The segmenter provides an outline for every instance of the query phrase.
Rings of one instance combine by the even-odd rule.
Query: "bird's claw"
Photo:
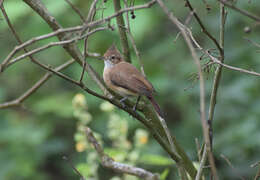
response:
[[[126,106],[124,102],[127,98],[128,97],[124,97],[119,101],[123,108],[127,107]]]

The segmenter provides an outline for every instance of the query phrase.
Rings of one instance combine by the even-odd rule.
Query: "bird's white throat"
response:
[[[113,67],[114,65],[111,61],[107,60],[105,60],[104,62],[105,64],[105,68],[104,66],[105,69]]]

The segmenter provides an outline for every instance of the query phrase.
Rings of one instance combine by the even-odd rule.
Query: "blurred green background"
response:
[[[0,110],[0,179],[6,180],[49,179],[79,179],[70,166],[62,157],[67,156],[75,166],[86,163],[87,152],[76,149],[78,128],[81,121],[72,103],[73,99],[78,92],[85,95],[87,106],[87,114],[92,117],[87,123],[96,132],[100,134],[104,147],[118,149],[109,136],[109,117],[113,114],[127,122],[127,134],[125,131],[125,142],[133,143],[132,150],[140,148],[134,145],[133,135],[137,133],[136,129],[145,130],[144,126],[122,111],[115,109],[111,112],[106,112],[101,108],[103,101],[92,96],[58,77],[54,76],[34,94],[24,102],[24,106]],[[181,36],[175,41],[178,30],[169,21],[158,6],[154,5],[149,9],[135,11],[136,19],[130,19],[131,28],[143,61],[146,74],[158,92],[157,100],[166,114],[167,123],[175,136],[193,161],[197,161],[195,137],[202,141],[202,131],[199,113],[199,93],[198,82],[190,77],[196,73],[196,67],[186,46]],[[259,98],[260,78],[224,69],[218,96],[214,120],[214,152],[216,156],[216,162],[221,179],[237,179],[241,176],[251,180],[255,175],[258,168],[251,168],[250,165],[260,160],[260,103]],[[244,39],[245,37],[260,43],[260,26],[248,18],[228,9],[225,33],[225,63],[232,65],[260,72],[259,49]],[[15,99],[44,75],[45,71],[30,62],[28,58],[8,68],[5,72],[0,74],[0,103]],[[22,1],[10,0],[4,2],[7,13],[23,41],[52,31],[47,24]],[[134,162],[139,166],[158,173],[163,173],[165,169],[168,169],[167,179],[177,179],[177,171],[172,164],[161,162],[167,160],[168,156],[151,136],[139,152],[139,156],[150,154],[159,156],[159,163]],[[42,1],[63,27],[68,27],[80,25],[81,21],[64,0],[46,0]],[[218,39],[219,29],[219,4],[214,0],[208,0],[211,10],[207,11],[202,1],[191,0],[191,2],[209,31]],[[89,47],[91,52],[103,53],[113,42],[120,48],[119,36],[117,31],[103,31],[91,36],[89,40]],[[0,62],[4,60],[17,43],[7,26],[6,22],[1,17],[0,24]],[[44,63],[56,66],[70,59],[69,55],[60,47],[54,47],[33,56]],[[189,25],[192,29],[194,36],[205,49],[216,47],[202,32],[193,17]],[[189,13],[183,0],[175,0],[167,2],[168,6],[180,20],[184,21]],[[260,1],[252,0],[250,4],[245,0],[240,0],[235,4],[239,7],[259,14]],[[206,102],[208,107],[214,71],[213,67],[209,73],[205,73],[206,81]],[[78,80],[81,73],[81,67],[75,63],[62,72]],[[97,165],[97,179],[106,179],[115,175],[112,171],[103,168]],[[74,0],[72,1],[82,12],[86,17],[91,1]],[[87,61],[102,75],[103,63],[89,57]],[[110,15],[114,12],[111,0],[105,4],[104,16]],[[101,92],[86,74],[84,81],[89,88]],[[58,39],[51,38],[35,44],[29,48],[34,48]],[[220,154],[224,154],[232,163],[236,170],[230,168]],[[139,67],[133,48],[131,46],[131,55],[133,64]],[[251,33],[244,33],[245,27],[251,27]],[[141,4],[148,1],[139,0],[135,4]],[[101,11],[98,11],[96,18],[101,18]],[[82,49],[83,45],[80,41],[78,46]],[[97,6],[103,7],[100,1]],[[111,24],[116,26],[114,19]]]

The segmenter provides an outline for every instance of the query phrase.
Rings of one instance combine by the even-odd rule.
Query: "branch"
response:
[[[213,149],[213,120],[216,103],[217,97],[217,93],[221,78],[222,72],[222,66],[218,66],[215,72],[212,90],[210,100],[208,120],[209,130],[210,143],[211,147],[211,152]],[[224,5],[220,3],[220,27],[219,34],[220,38],[219,43],[221,51],[220,52],[220,58],[221,62],[224,62],[224,31],[226,16]],[[213,168],[212,171],[212,173],[216,174],[217,172],[215,168]],[[211,160],[214,161],[214,160],[215,159]]]
[[[79,40],[84,39],[86,37],[99,31],[107,30],[109,28],[107,27],[99,27],[101,28],[97,28],[86,34],[80,37],[77,37],[70,39],[62,41],[55,42],[51,42],[48,44],[38,48],[34,49],[30,51],[26,51],[26,53],[19,56],[13,59],[6,65],[7,67],[19,61],[20,60],[25,58],[34,54],[42,51],[55,46],[61,46],[70,44],[78,41]]]
[[[127,37],[126,31],[125,30],[125,26],[124,19],[122,14],[120,14],[120,15],[116,17],[116,20],[119,31],[119,35],[123,51],[123,56],[125,60],[125,61],[130,62],[131,62],[130,53]],[[120,0],[113,0],[115,12],[119,12],[121,9]]]
[[[130,26],[129,17],[128,13],[126,13],[127,27],[125,28],[127,32],[130,39],[131,43],[133,47],[137,58],[141,67],[141,71],[144,76],[145,76],[144,67],[140,57],[140,54],[138,50],[133,36],[131,32]],[[124,0],[125,7],[128,8],[127,0]]]
[[[194,180],[200,180],[202,176],[203,169],[207,159],[207,149],[205,145],[203,151],[203,152],[199,167],[196,177],[196,179]]]
[[[169,147],[167,142],[165,142],[163,138],[166,136],[161,136],[162,132],[164,132],[162,128],[160,130],[161,126],[157,126],[153,123],[159,121],[154,120],[156,116],[156,113],[151,113],[151,108],[147,107],[144,108],[143,112],[148,120],[147,120],[136,112],[131,107],[122,105],[119,100],[103,96],[93,91],[88,88],[82,83],[78,81],[76,81],[65,75],[61,73],[56,71],[52,68],[43,64],[42,64],[37,61],[34,62],[42,68],[53,73],[58,76],[81,88],[88,93],[101,99],[108,101],[124,111],[129,113],[132,116],[141,122],[149,129],[151,133],[158,142],[160,144],[176,163],[180,163],[180,158],[171,149],[171,147]],[[186,155],[184,151],[180,148],[176,141],[176,139],[174,139],[174,143],[176,144],[178,152],[178,154],[180,150],[182,153],[182,157]],[[187,160],[187,156],[185,160],[185,158],[183,158],[183,162],[187,163],[186,166],[190,167],[188,163],[192,164]]]
[[[187,7],[189,8],[191,12],[193,12],[195,18],[202,29],[202,33],[203,31],[214,43],[218,49],[221,55],[222,53],[223,55],[223,50],[220,45],[217,41],[215,37],[213,37],[213,35],[207,31],[206,27],[203,24],[201,20],[194,9],[193,8],[190,2],[188,1],[190,0],[185,0],[186,2]]]
[[[209,57],[211,60],[211,61],[224,67],[229,69],[237,71],[248,74],[256,76],[260,76],[260,73],[254,72],[256,71],[251,71],[236,67],[228,65],[223,63],[219,60],[213,56],[207,51],[206,52],[206,53]]]
[[[196,170],[193,165],[191,161],[187,156],[185,152],[178,144],[174,136],[173,138],[174,144],[178,153],[173,152],[167,140],[167,136],[153,108],[146,106],[142,110],[144,117],[134,111],[130,106],[123,107],[118,99],[112,98],[115,97],[108,92],[101,79],[88,63],[86,63],[86,70],[89,74],[92,79],[97,83],[107,97],[96,93],[88,88],[83,84],[68,77],[61,73],[55,71],[51,68],[38,62],[35,62],[40,66],[45,69],[56,74],[66,80],[80,87],[88,93],[102,99],[108,101],[128,113],[135,118],[144,124],[150,131],[154,137],[158,142],[170,156],[174,160],[180,165],[184,167],[187,172],[194,178],[196,174]],[[54,32],[63,27],[59,24],[56,20],[48,11],[41,2],[40,0],[22,0],[26,3],[44,19],[52,29]],[[154,4],[157,0],[152,0],[145,4],[137,6],[126,8],[121,10],[113,15],[106,18],[89,23],[82,27],[82,30],[101,24],[106,22],[112,18],[117,16],[125,12],[139,9],[148,8]],[[83,65],[84,57],[81,53],[74,42],[63,46],[66,51],[80,64]],[[57,35],[61,42],[67,40],[67,33],[60,33]],[[179,157],[180,154],[181,160]]]
[[[19,97],[17,99],[7,102],[0,104],[0,109],[7,108],[14,106],[18,106],[22,104],[21,103],[29,97],[41,87],[52,75],[52,73],[50,72],[48,72],[38,81],[29,89]],[[61,65],[54,69],[56,72],[60,71],[64,69],[73,63],[74,63],[74,60],[71,60]]]
[[[206,120],[205,107],[205,91],[204,80],[200,64],[200,61],[197,55],[187,32],[188,28],[184,25],[171,13],[163,2],[162,0],[157,0],[158,3],[164,12],[173,24],[175,24],[179,29],[187,44],[195,63],[197,66],[200,82],[200,105],[201,121],[203,129],[203,133],[205,141],[211,167],[212,171],[216,172],[216,169],[213,155],[210,149],[209,127]],[[213,175],[214,175],[215,180],[218,180],[218,176],[214,173]],[[192,178],[195,178],[196,174],[193,176],[191,175]]]
[[[258,48],[260,48],[260,44],[253,41],[247,38],[243,38],[245,39],[250,43]]]
[[[117,162],[116,162],[110,157],[106,154],[105,154],[103,149],[94,136],[90,128],[87,127],[86,130],[86,135],[89,142],[90,143],[93,145],[101,160],[101,163],[104,167],[112,169],[120,173],[124,173],[133,175],[142,179],[149,180],[159,180],[159,176],[141,168],[136,167],[129,165]]]
[[[232,164],[228,158],[223,154],[219,155],[222,157],[231,168],[235,173],[238,177],[239,179],[244,180],[246,179],[244,177],[239,175],[238,172],[239,174],[239,170],[236,169]]]
[[[43,18],[47,24],[51,27],[53,31],[55,31],[63,27],[61,27],[61,26],[56,20],[48,11],[45,6],[44,6],[40,0],[22,0],[27,4]],[[75,43],[71,43],[71,44],[64,45],[63,47],[70,55],[76,61],[82,66],[83,66],[84,58],[82,54]],[[97,72],[93,69],[89,63],[86,63],[86,70],[90,76],[97,84],[102,91],[106,94],[110,94]],[[59,40],[62,41],[66,40],[68,38],[68,34],[64,33],[59,33],[58,36]]]
[[[248,17],[258,22],[260,22],[260,17],[257,16],[249,12],[244,10],[237,7],[232,4],[229,3],[225,0],[216,0],[228,7]]]
[[[156,1],[157,0],[152,0],[149,2],[145,4],[127,8],[123,9],[116,13],[103,19],[94,21],[86,24],[87,25],[78,26],[67,28],[62,28],[56,21],[54,17],[53,18],[41,3],[41,1],[37,0],[24,0],[27,4],[32,6],[35,10],[36,12],[40,13],[39,15],[44,18],[46,18],[46,22],[53,28],[53,32],[40,36],[33,38],[32,39],[27,41],[19,46],[15,47],[13,51],[6,57],[2,64],[0,64],[0,72],[4,71],[4,67],[13,56],[20,50],[29,45],[30,45],[35,42],[55,36],[57,36],[62,40],[66,39],[67,36],[68,35],[64,33],[79,31],[84,31],[89,28],[97,26],[105,23],[109,21],[113,18],[121,14],[129,11],[138,10],[151,7]],[[81,64],[83,67],[83,61],[82,61],[77,57],[76,59],[80,65]],[[71,46],[72,50],[73,49],[75,47]],[[77,52],[73,52],[77,54],[75,56],[79,53]],[[41,5],[37,6],[37,3]],[[54,19],[53,21],[52,23],[52,19]]]
[[[13,49],[3,61],[0,65],[0,72],[3,72],[6,65],[11,59],[19,50],[23,49],[28,46],[38,41],[46,39],[57,35],[61,33],[69,32],[80,31],[82,28],[82,26],[78,26],[70,28],[58,29],[58,30],[41,36],[35,37],[21,44],[20,44]]]
[[[65,0],[71,7],[76,13],[77,14],[78,14],[82,22],[85,22],[85,19],[83,15],[79,9],[74,5],[72,4],[74,3],[70,2],[70,0]]]

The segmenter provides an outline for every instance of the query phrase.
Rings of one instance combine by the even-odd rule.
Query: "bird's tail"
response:
[[[153,106],[155,110],[159,115],[160,117],[164,118],[164,114],[161,110],[160,107],[155,100],[153,96],[147,96],[147,97]]]

